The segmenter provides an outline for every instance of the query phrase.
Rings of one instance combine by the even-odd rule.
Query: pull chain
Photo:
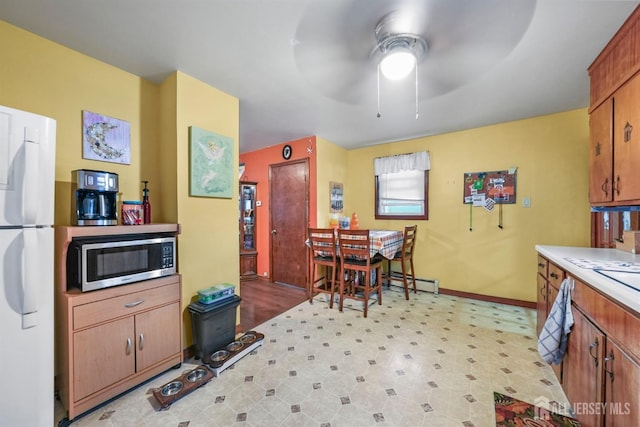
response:
[[[377,118],[379,118],[381,117],[380,110],[380,65],[378,62],[377,73],[377,110],[378,108],[377,114]]]
[[[418,106],[418,64],[416,60],[415,69],[415,103],[416,117],[415,115],[416,121],[419,117]]]

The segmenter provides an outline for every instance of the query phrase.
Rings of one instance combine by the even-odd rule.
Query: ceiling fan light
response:
[[[388,80],[399,80],[404,78],[412,71],[416,64],[416,57],[413,52],[408,49],[397,48],[389,51],[380,61],[380,71]]]

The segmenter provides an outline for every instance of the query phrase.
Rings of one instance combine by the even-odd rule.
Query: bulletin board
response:
[[[485,206],[488,200],[499,204],[516,204],[516,178],[517,174],[515,168],[512,170],[508,170],[481,172],[469,172],[464,174],[464,178],[463,203],[478,206]]]

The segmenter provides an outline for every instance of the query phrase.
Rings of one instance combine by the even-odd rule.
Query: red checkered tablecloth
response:
[[[401,249],[403,241],[403,231],[387,230],[370,230],[370,243],[371,241],[370,254],[372,257],[379,253],[387,259],[392,259],[396,253]]]
[[[388,259],[392,259],[396,253],[401,249],[403,241],[403,231],[389,230],[375,230],[371,229],[369,234],[370,238],[370,255],[372,258],[379,253],[384,257]],[[308,247],[310,244],[308,238],[305,243]]]

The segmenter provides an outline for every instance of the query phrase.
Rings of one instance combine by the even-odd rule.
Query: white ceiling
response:
[[[245,152],[315,134],[347,149],[362,146],[448,132],[585,107],[589,101],[588,67],[639,2],[632,1],[548,0],[135,0],[0,0],[0,19],[157,83],[176,69],[240,99],[240,152]],[[409,6],[431,49],[419,66],[419,99],[417,120],[414,77],[397,84],[381,81],[381,118],[377,118],[376,65],[369,58],[375,24],[387,11]],[[441,90],[429,91],[435,77],[450,84]]]

